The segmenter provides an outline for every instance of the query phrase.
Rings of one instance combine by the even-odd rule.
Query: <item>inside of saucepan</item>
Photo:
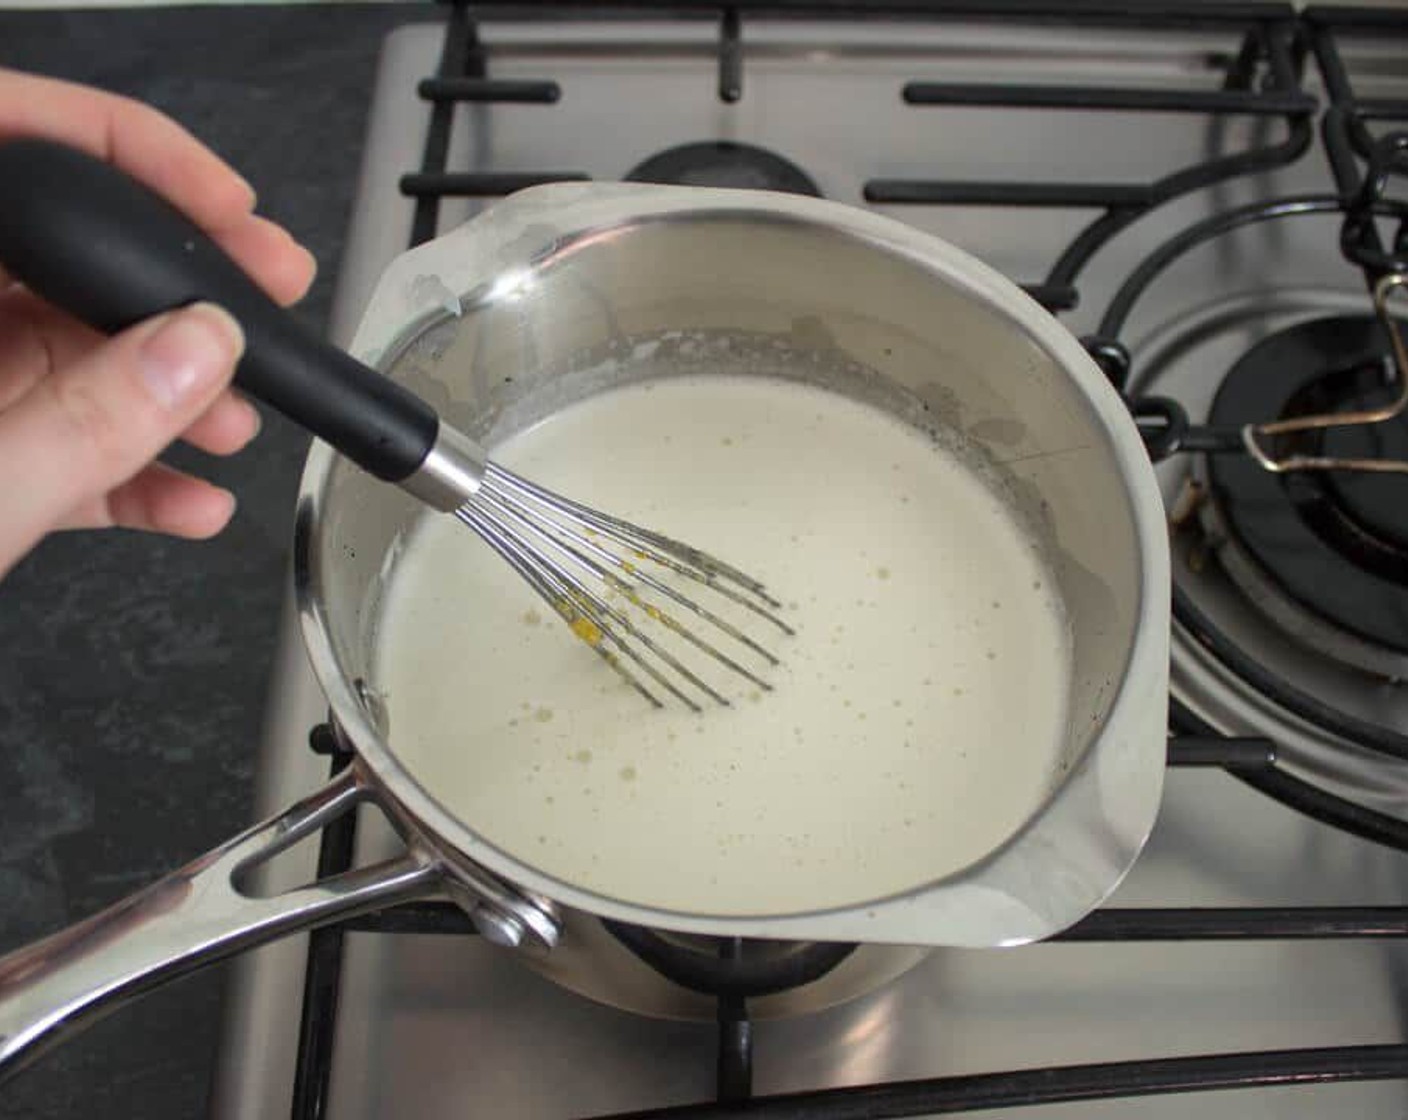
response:
[[[558,241],[519,271],[503,274],[465,300],[460,316],[441,312],[409,326],[384,367],[431,402],[447,420],[489,447],[573,403],[634,380],[699,373],[712,346],[735,357],[768,354],[767,375],[801,379],[869,404],[980,457],[1000,478],[1004,492],[1050,563],[1070,628],[1068,717],[1053,789],[1099,733],[1132,649],[1139,588],[1139,552],[1123,479],[1107,433],[1069,374],[1016,315],[966,282],[961,266],[939,265],[822,226],[742,213],[648,222]],[[385,728],[372,658],[382,620],[384,587],[421,509],[405,495],[340,462],[330,473],[311,542],[310,571],[325,610],[329,642],[345,679],[371,681],[364,703]],[[679,355],[678,368],[662,367],[662,353]],[[505,856],[532,864],[532,852],[506,852]],[[981,743],[975,749],[1002,751],[1002,743]],[[394,719],[388,740],[396,754]]]

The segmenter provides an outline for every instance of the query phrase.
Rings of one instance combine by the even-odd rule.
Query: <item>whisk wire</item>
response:
[[[608,641],[661,686],[696,713],[701,707],[642,655],[626,638],[632,639],[709,698],[722,706],[730,706],[730,701],[621,612],[606,602],[561,564],[530,544],[493,511],[480,507],[460,519],[479,532],[481,526],[492,531],[480,534],[496,549],[502,546],[512,551],[520,563],[542,565],[540,576],[550,584],[549,602],[579,638],[600,652],[602,641]],[[612,574],[591,564],[584,556],[571,556],[604,582],[636,601],[633,589],[617,581]],[[699,639],[696,643],[725,665],[753,679],[747,670]],[[688,638],[689,629],[661,612],[650,611],[651,617]],[[523,523],[523,527],[537,535],[541,531],[535,523]],[[579,616],[590,625],[582,625]]]
[[[780,664],[777,657],[734,625],[676,589],[654,578],[638,564],[623,559],[584,535],[559,524],[552,524],[553,533],[562,540],[554,540],[534,521],[532,509],[512,496],[490,492],[483,500],[513,515],[548,543],[567,550],[586,562],[577,550],[587,553],[671,600],[710,623],[772,665]],[[703,642],[686,629],[677,629],[673,622],[661,620],[664,624],[737,671],[751,675],[711,645]],[[716,589],[774,622],[791,635],[791,630],[783,623],[727,588]],[[640,608],[649,612],[654,609],[639,594],[639,590],[623,580],[618,588]],[[609,573],[600,569],[593,569],[600,579],[609,580]],[[765,688],[770,687],[756,678],[751,678]],[[562,543],[570,540],[571,546]]]
[[[773,686],[646,595],[659,595],[724,633],[771,666],[780,660],[736,625],[644,568],[650,562],[700,584],[757,614],[789,635],[794,631],[766,607],[780,608],[757,580],[699,550],[562,497],[490,462],[477,492],[454,512],[457,518],[499,553],[568,626],[633,688],[657,708],[665,705],[633,668],[696,713],[701,705],[661,668],[668,669],[686,685],[724,707],[731,701],[627,616],[600,596],[587,580],[605,586],[662,627],[762,691]]]
[[[573,602],[568,583],[555,575],[550,566],[539,566],[532,552],[477,510],[464,506],[455,511],[455,516],[492,548],[523,578],[552,610],[577,634],[583,618],[596,627],[596,622],[585,615],[579,604]],[[617,653],[599,641],[587,644],[627,683],[657,709],[665,706],[621,660]],[[611,632],[598,626],[602,636],[633,660],[639,661],[638,657]],[[671,686],[667,680],[662,684],[687,704],[691,702]],[[651,666],[643,665],[649,674]]]
[[[703,639],[673,616],[643,599],[636,588],[565,541],[554,536],[548,525],[503,506],[496,495],[482,493],[480,510],[487,507],[498,515],[510,517],[524,530],[589,572],[645,612],[648,616],[688,641],[720,663],[764,688],[770,687],[736,661]],[[579,594],[589,595],[624,630],[716,702],[727,706],[729,701],[631,622],[629,618],[592,595],[591,591],[564,570],[560,569],[564,578],[572,581]],[[559,530],[558,526],[551,524],[551,530]]]
[[[767,594],[764,584],[714,556],[677,540],[562,497],[491,462],[486,470],[485,481],[493,490],[506,490],[534,501],[550,512],[586,528],[592,528],[643,554],[644,558],[710,586],[760,614],[789,635],[794,633],[785,622],[748,600],[719,585],[719,579],[725,579],[748,591],[774,610],[781,610],[782,604]]]

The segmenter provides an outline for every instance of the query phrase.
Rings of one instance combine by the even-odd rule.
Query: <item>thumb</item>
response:
[[[55,370],[0,415],[0,571],[4,570],[71,509],[116,487],[138,473],[201,414],[229,382],[243,347],[243,334],[232,316],[212,304],[200,303],[155,317],[116,335],[71,365]]]

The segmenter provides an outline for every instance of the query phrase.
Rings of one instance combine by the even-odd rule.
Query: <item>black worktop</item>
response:
[[[0,951],[11,948],[91,913],[236,832],[250,821],[253,770],[286,571],[293,501],[307,438],[269,413],[257,443],[231,462],[175,454],[237,492],[241,505],[232,526],[215,541],[191,544],[126,532],[72,533],[52,537],[0,583]],[[320,328],[326,321],[350,208],[377,53],[385,31],[408,20],[437,18],[431,5],[276,6],[0,13],[0,64],[86,82],[147,100],[174,116],[239,168],[259,189],[261,212],[286,225],[319,258],[322,273],[299,312]],[[125,1007],[0,1089],[0,1117],[190,1117],[204,1115],[219,1027],[224,974],[217,966]]]

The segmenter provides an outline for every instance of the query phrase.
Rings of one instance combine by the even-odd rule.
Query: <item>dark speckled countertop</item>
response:
[[[268,415],[257,444],[234,461],[199,464],[241,498],[235,522],[218,540],[196,544],[118,532],[52,536],[0,585],[0,950],[6,950],[90,913],[198,854],[248,823],[252,774],[285,575],[295,489],[307,438],[281,419]],[[328,313],[355,181],[377,52],[386,30],[410,20],[437,18],[430,5],[0,12],[0,64],[86,82],[138,97],[170,113],[238,166],[260,191],[260,211],[284,224],[315,253],[322,273],[299,313],[321,328]],[[0,1089],[0,1118],[142,1117],[151,1120],[204,1114],[225,978],[218,967],[179,982],[113,1015]]]

